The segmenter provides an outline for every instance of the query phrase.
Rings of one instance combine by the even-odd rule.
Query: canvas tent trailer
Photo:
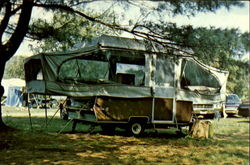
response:
[[[103,129],[119,126],[128,127],[133,134],[140,134],[143,130],[144,126],[185,126],[190,124],[192,118],[193,106],[193,102],[219,102],[223,100],[223,94],[228,73],[202,64],[192,57],[169,51],[154,43],[152,45],[140,40],[108,36],[102,36],[93,39],[81,45],[76,49],[71,51],[58,53],[43,53],[26,59],[25,66],[27,89],[28,93],[50,94],[65,95],[69,97],[62,109],[66,111],[70,118],[82,121],[101,125]]]

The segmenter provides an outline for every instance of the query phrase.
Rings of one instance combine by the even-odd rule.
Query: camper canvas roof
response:
[[[155,88],[155,94],[159,97],[174,97],[176,88],[180,91],[176,95],[179,100],[189,100],[193,98],[204,101],[209,100],[221,100],[220,93],[224,93],[228,74],[228,72],[217,69],[202,63],[193,57],[180,55],[176,52],[172,54],[156,43],[150,48],[144,40],[139,40],[109,36],[101,36],[88,41],[74,49],[66,52],[43,53],[27,58],[25,64],[25,73],[27,85],[27,91],[33,93],[54,94],[85,97],[98,95],[99,96],[129,97],[152,97],[151,87]],[[184,75],[185,70],[185,79],[193,80],[185,90],[180,84],[181,79]],[[210,89],[202,93],[194,92],[203,89]],[[204,80],[209,76],[209,81]],[[122,65],[124,71],[120,70]],[[125,79],[129,79],[127,82]],[[174,83],[176,78],[176,84]]]

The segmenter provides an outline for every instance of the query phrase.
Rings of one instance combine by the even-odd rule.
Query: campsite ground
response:
[[[55,119],[49,121],[55,110],[49,109],[48,114],[49,118],[47,128],[45,124],[44,110],[35,109],[31,111],[32,119],[31,117],[32,129],[31,127],[27,109],[15,109],[7,107],[3,107],[3,114],[5,123],[10,126],[16,128],[7,132],[0,133],[0,165],[15,164],[83,164],[176,164],[249,164],[249,118],[231,118],[225,119],[215,122],[215,136],[211,139],[193,139],[189,137],[182,137],[174,133],[173,130],[156,133],[152,131],[147,132],[145,136],[140,138],[126,137],[123,130],[117,130],[116,135],[110,136],[104,135],[100,132],[100,128],[96,127],[91,133],[87,133],[89,126],[79,124],[76,129],[76,133],[70,133],[72,123],[69,123],[65,129],[61,129],[68,123],[60,119],[57,114]],[[62,133],[57,133],[62,130]]]

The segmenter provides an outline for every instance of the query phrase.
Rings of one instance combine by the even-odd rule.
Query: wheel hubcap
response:
[[[141,125],[138,123],[134,123],[132,126],[132,130],[133,134],[136,134],[137,135],[138,133],[139,135],[142,129]]]

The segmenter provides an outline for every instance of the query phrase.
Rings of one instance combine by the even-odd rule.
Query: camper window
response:
[[[73,59],[68,61],[67,61],[61,65],[58,76],[59,80],[64,81],[69,81],[88,82],[98,82],[106,80],[108,80],[109,68],[108,62],[89,60],[77,59]]]
[[[24,67],[25,67],[25,79],[26,81],[39,80],[43,80],[43,76],[41,64],[41,61],[37,59],[32,59],[30,60],[26,63]]]
[[[116,66],[116,81],[119,83],[131,85],[135,85],[139,86],[144,85],[144,66],[142,65],[131,64],[117,63]]]
[[[193,86],[197,90],[201,89],[205,89],[204,86],[207,89],[215,88],[216,89],[220,88],[220,85],[218,80],[216,76],[210,72],[209,71],[209,70],[204,67],[200,66],[200,65],[193,61],[187,61],[183,63],[183,70],[181,82],[181,86],[184,88]]]

